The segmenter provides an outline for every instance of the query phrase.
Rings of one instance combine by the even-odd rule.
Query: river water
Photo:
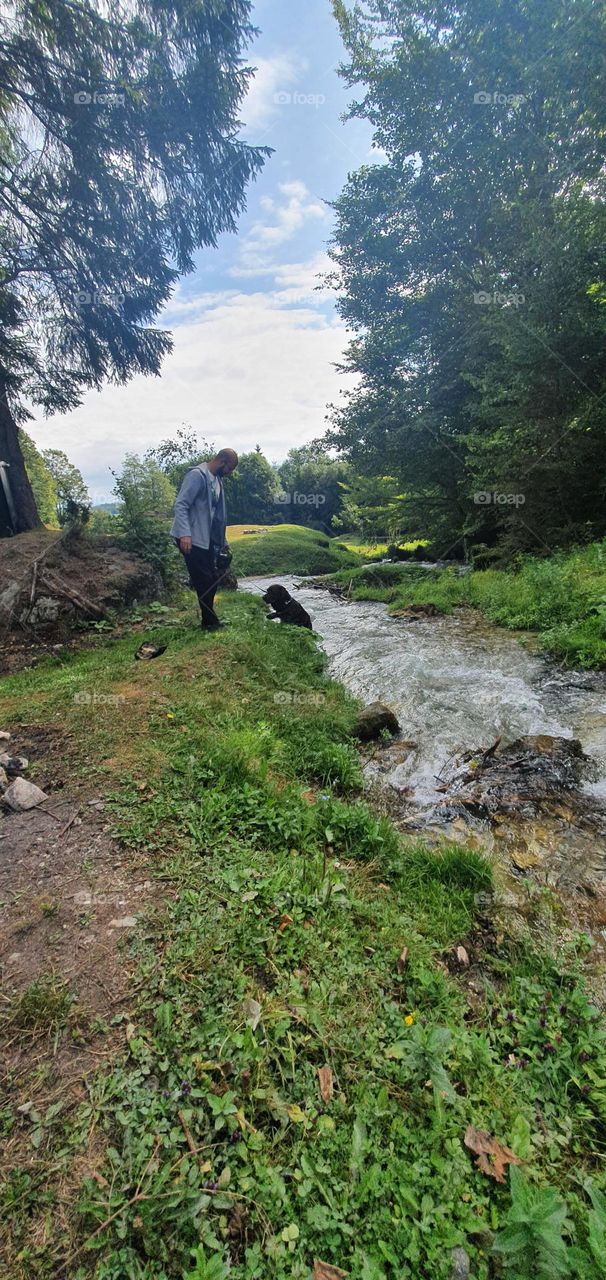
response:
[[[531,650],[515,633],[495,627],[471,611],[456,610],[449,616],[411,621],[389,617],[386,605],[372,602],[347,602],[323,590],[297,585],[300,579],[285,577],[243,579],[241,588],[261,594],[271,582],[281,581],[308,610],[329,660],[330,674],[364,702],[383,701],[396,712],[403,734],[388,750],[377,750],[366,771],[398,798],[401,825],[474,841],[509,858],[516,855],[526,871],[535,867],[547,884],[575,889],[584,883],[606,895],[606,674],[564,671]],[[471,818],[448,818],[442,779],[454,757],[489,746],[501,735],[504,743],[537,733],[579,739],[592,764],[592,777],[582,783],[583,799],[580,813],[570,814],[564,794],[559,812],[549,812],[538,820],[483,823]]]

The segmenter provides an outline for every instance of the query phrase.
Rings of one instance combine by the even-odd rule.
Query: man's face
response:
[[[231,475],[238,465],[236,460],[229,460],[221,463],[217,469],[216,475],[223,477]]]

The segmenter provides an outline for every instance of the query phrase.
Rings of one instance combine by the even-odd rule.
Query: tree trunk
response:
[[[17,521],[16,533],[21,533],[33,528],[41,527],[42,523],[39,517],[33,492],[26,470],[18,436],[18,428],[9,408],[5,390],[0,383],[0,461],[7,464],[7,475],[13,499]]]

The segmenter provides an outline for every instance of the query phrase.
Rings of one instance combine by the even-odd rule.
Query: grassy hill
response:
[[[330,539],[324,534],[318,531],[291,524],[268,526],[247,524],[229,526],[227,533],[228,540],[234,555],[234,571],[238,577],[283,574],[323,574],[361,565],[361,557],[338,540]]]

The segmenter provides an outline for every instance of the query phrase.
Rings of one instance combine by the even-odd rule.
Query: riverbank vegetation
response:
[[[258,599],[227,594],[220,604],[232,625],[217,637],[196,629],[193,603],[144,617],[145,635],[167,649],[154,663],[135,663],[132,655],[141,638],[141,610],[130,631],[6,680],[0,705],[2,727],[61,726],[73,786],[79,786],[84,816],[90,787],[105,797],[107,822],[135,876],[154,884],[156,905],[141,913],[123,958],[132,971],[131,996],[91,1019],[74,982],[49,949],[48,968],[28,988],[5,991],[1,1030],[4,1041],[2,1199],[3,1274],[13,1280],[131,1280],[321,1280],[346,1273],[354,1280],[449,1280],[464,1249],[476,1279],[602,1275],[605,1232],[606,1039],[582,979],[586,941],[561,929],[561,908],[550,895],[527,892],[527,924],[500,906],[498,873],[477,853],[451,844],[432,849],[404,838],[361,794],[361,769],[351,733],[356,706],[342,688],[329,680],[314,638],[301,629],[267,626]],[[75,1093],[60,1082],[73,1046],[90,1043],[100,1066]],[[81,940],[95,929],[95,894],[79,925]],[[60,928],[63,905],[44,903]],[[94,713],[82,690],[99,695]],[[27,902],[16,907],[21,926]]]
[[[501,626],[537,632],[541,647],[567,662],[586,667],[606,667],[606,542],[601,542],[543,559],[523,556],[511,570],[487,570],[467,572],[460,565],[444,568],[405,564],[383,564],[342,571],[334,577],[353,600],[378,600],[388,603],[393,613],[412,604],[429,603],[446,613],[459,606],[478,608],[489,619]]]

